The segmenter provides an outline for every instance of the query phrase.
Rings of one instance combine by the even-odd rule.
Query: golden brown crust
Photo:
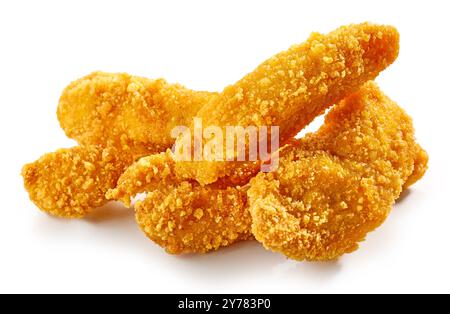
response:
[[[365,24],[343,27],[327,35],[313,34],[308,41],[301,45],[295,46],[269,59],[237,83],[226,88],[220,95],[213,97],[197,114],[203,121],[203,128],[209,125],[222,126],[234,125],[245,126],[252,125],[261,126],[281,125],[282,143],[291,138],[315,117],[334,102],[354,91],[366,81],[374,77],[396,59],[398,52],[398,33],[394,27]],[[171,168],[172,177],[176,177],[178,181],[194,179],[203,185],[224,180],[225,185],[238,184],[243,185],[259,171],[259,163],[239,162],[176,161]],[[147,189],[151,190],[151,183],[155,188],[165,179],[156,174],[151,181],[147,181]],[[111,198],[122,198],[118,191],[109,194]],[[277,104],[263,106],[261,102]],[[166,153],[167,162],[173,163],[170,158]],[[161,161],[156,157],[156,163]],[[260,81],[267,82],[261,85]]]
[[[131,204],[131,199],[139,193],[148,192],[161,187],[177,185],[183,181],[177,177],[173,168],[174,164],[170,151],[164,152],[166,153],[155,154],[141,158],[126,169],[117,182],[117,186],[106,193],[107,199],[121,200],[128,208]]]
[[[92,145],[113,146],[121,150],[131,150],[135,153],[142,151],[160,152],[170,147],[174,140],[171,136],[171,131],[173,127],[181,125],[190,125],[192,118],[205,103],[213,97],[216,93],[192,91],[178,84],[169,84],[163,79],[152,80],[123,73],[113,73],[95,72],[70,84],[62,93],[57,111],[58,119],[67,136],[76,140],[82,145]]]
[[[30,193],[30,197],[38,207],[47,212],[61,217],[82,217],[94,208],[106,203],[105,191],[114,187],[118,178],[125,168],[138,157],[163,151],[172,145],[171,130],[176,125],[189,125],[193,116],[203,104],[213,97],[215,93],[191,91],[179,85],[171,85],[162,80],[153,80],[122,74],[95,72],[72,83],[62,93],[57,113],[61,125],[68,136],[77,140],[83,146],[70,149],[64,149],[45,155],[37,161],[24,167],[25,186]],[[83,167],[84,162],[94,164],[95,170],[89,174]],[[81,187],[93,180],[96,187],[87,189]],[[102,153],[115,154],[110,160],[103,160]]]
[[[248,192],[250,208],[253,220],[252,231],[256,238],[267,248],[298,260],[330,260],[357,249],[360,241],[364,240],[366,234],[380,225],[387,217],[395,200],[400,194],[402,188],[423,174],[426,168],[426,153],[415,143],[412,122],[405,112],[383,94],[374,83],[368,83],[357,93],[347,98],[329,112],[324,125],[318,132],[309,135],[283,150],[278,171],[268,174],[260,174],[251,181],[251,187]]]
[[[403,189],[406,189],[415,183],[423,177],[425,173],[428,168],[428,160],[429,158],[427,152],[424,150],[422,148],[418,143],[415,148],[416,152],[416,157],[414,163],[414,167],[413,172],[408,178],[404,185]]]
[[[425,153],[415,142],[411,119],[394,103],[384,96],[374,83],[367,83],[361,91],[349,97],[327,115],[325,124],[319,131],[283,148],[280,153],[280,168],[276,173],[260,174],[251,181],[251,188],[249,192],[254,234],[266,247],[296,259],[327,260],[355,250],[368,232],[380,225],[386,218],[394,201],[416,172],[422,175],[426,167]],[[148,236],[171,253],[204,252],[234,243],[229,239],[246,239],[250,233],[247,212],[247,201],[241,194],[246,188],[216,184],[201,186],[195,182],[184,181],[175,174],[173,160],[169,152],[143,158],[128,169],[119,181],[118,187],[110,195],[119,196],[128,201],[138,193],[150,191],[144,200],[135,206],[138,223]],[[216,209],[218,195],[225,200],[231,195],[236,202],[218,202],[223,205]],[[233,221],[238,221],[239,231],[223,217],[228,211]],[[207,215],[193,216],[198,208],[203,214],[206,208]],[[221,225],[214,224],[216,217],[225,223]]]
[[[38,160],[23,167],[22,173],[26,190],[29,192],[30,199],[43,211],[56,216],[68,218],[79,218],[85,216],[94,208],[102,206],[106,203],[105,193],[109,189],[114,187],[119,177],[127,166],[132,162],[133,156],[121,154],[114,148],[103,148],[96,146],[80,146],[67,149],[61,149],[55,152],[46,154]]]
[[[240,187],[218,188],[212,186],[202,187],[195,183],[183,182],[176,186],[166,186],[148,193],[145,200],[137,202],[135,206],[137,223],[147,236],[172,254],[191,253],[204,253],[230,245],[236,242],[252,238],[251,229],[251,218],[247,206],[246,189]]]
[[[420,179],[427,169],[428,155],[415,141],[411,119],[370,81],[397,58],[399,35],[393,27],[365,23],[342,27],[328,35],[314,34],[304,43],[272,57],[235,84],[228,87],[221,93],[195,92],[178,85],[171,85],[161,79],[153,80],[128,75],[96,72],[74,82],[63,91],[58,108],[58,118],[67,135],[85,146],[64,149],[45,155],[35,162],[24,166],[22,174],[31,199],[44,211],[62,217],[81,217],[110,199],[120,199],[129,207],[132,197],[141,192],[147,193],[144,199],[135,203],[136,221],[148,237],[171,253],[204,253],[254,236],[267,248],[298,260],[330,260],[357,249],[360,241],[385,220],[401,191]],[[176,162],[170,151],[145,157],[127,167],[138,157],[165,150],[172,145],[171,131],[175,126],[190,125],[195,114],[202,119],[203,126],[281,126],[281,144],[292,143],[282,148],[280,166],[277,172],[258,175],[247,185],[259,170],[259,163],[223,162]],[[326,109],[344,97],[348,97],[331,110],[319,131],[298,141],[291,141],[294,135]]]
[[[373,79],[397,58],[399,47],[399,35],[396,28],[365,23],[364,24],[344,26],[326,35],[313,33],[305,43],[292,46],[289,50],[279,53],[266,61],[235,84],[227,87],[219,96],[213,98],[201,108],[197,116],[202,119],[203,126],[216,126],[225,127],[229,125],[240,126],[280,126],[280,143],[284,144],[327,108],[351,93],[356,91],[366,82]],[[177,171],[182,178],[196,180],[203,185],[214,182],[221,177],[228,176],[235,168],[240,167],[242,163],[202,161],[198,162],[177,162]]]

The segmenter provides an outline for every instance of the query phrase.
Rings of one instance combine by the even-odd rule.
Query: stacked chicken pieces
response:
[[[160,79],[154,80],[122,74],[94,73],[72,83],[63,91],[58,108],[58,119],[67,136],[76,140],[79,146],[50,153],[23,168],[23,178],[31,199],[40,209],[53,215],[70,218],[81,218],[110,200],[120,200],[128,207],[133,205],[138,224],[148,237],[171,253],[203,253],[241,241],[255,238],[268,249],[298,260],[330,260],[355,250],[366,235],[384,222],[401,192],[423,176],[427,167],[427,154],[415,141],[411,118],[381,91],[373,81],[381,71],[395,61],[399,50],[399,35],[395,28],[366,23],[342,27],[326,35],[313,33],[308,40],[270,58],[240,80],[219,93],[193,91]],[[181,138],[173,139],[170,132],[177,126],[193,127],[194,118],[201,119],[203,126],[215,126],[224,129],[228,126],[279,126],[278,166],[272,172],[261,172],[261,162],[200,160],[196,161],[177,160],[170,148],[181,145]],[[317,131],[297,140],[295,136],[316,117],[329,109],[323,126]],[[142,196],[138,202],[131,202],[138,194]]]

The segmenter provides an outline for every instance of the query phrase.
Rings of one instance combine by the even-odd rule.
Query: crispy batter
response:
[[[254,221],[253,230],[255,236],[269,248],[297,259],[322,260],[331,259],[357,248],[357,242],[362,240],[367,232],[374,229],[384,221],[394,201],[403,189],[420,178],[425,172],[427,165],[427,155],[414,140],[414,133],[411,120],[397,105],[384,96],[374,83],[367,83],[360,92],[348,98],[327,115],[325,125],[316,133],[308,135],[303,139],[285,147],[280,152],[281,163],[278,173],[260,174],[251,183],[250,197]],[[223,198],[241,193],[244,188],[215,184],[202,187],[194,182],[183,182],[174,172],[174,163],[168,152],[143,158],[127,169],[119,181],[117,189],[109,192],[109,196],[121,196],[126,205],[130,205],[130,198],[139,193],[151,191],[144,200],[135,205],[138,223],[148,236],[171,253],[204,252],[217,248],[210,243],[221,243],[224,234],[248,235],[247,204],[244,196],[240,196],[242,202],[225,208],[232,213],[244,213],[240,221],[237,214],[230,215],[234,221],[239,221],[239,232],[226,218],[221,226],[214,225],[214,218],[223,216],[224,212],[220,206],[219,213],[206,215],[196,219],[191,216],[184,218],[187,212],[193,214],[197,208],[212,214],[216,204],[216,193],[220,193]],[[161,180],[156,188],[155,177]],[[232,244],[227,238],[223,245]],[[208,233],[206,226],[213,226]],[[195,234],[204,236],[190,237]]]
[[[412,173],[408,178],[404,184],[403,187],[404,191],[406,189],[415,183],[423,177],[428,167],[428,155],[426,151],[422,149],[420,145],[416,143],[415,148],[415,155],[414,168]]]
[[[152,151],[160,152],[170,147],[175,140],[171,137],[171,128],[181,125],[190,125],[192,118],[204,104],[208,102],[216,93],[193,91],[177,84],[169,84],[163,79],[152,80],[123,73],[116,74],[100,72],[95,72],[72,83],[63,91],[57,111],[58,119],[67,136],[76,140],[82,145],[92,145],[113,146],[121,150],[131,150],[135,153],[141,151],[145,152]]]
[[[85,216],[92,209],[104,205],[106,201],[105,194],[108,189],[114,187],[119,177],[127,166],[133,161],[133,156],[120,153],[114,148],[103,148],[96,146],[81,146],[68,149],[61,149],[55,152],[46,154],[38,160],[23,167],[22,174],[25,183],[25,187],[29,193],[30,199],[43,211],[56,216],[68,218],[79,218]]]
[[[125,206],[130,207],[131,205],[131,199],[139,193],[149,192],[165,186],[174,186],[180,184],[183,180],[177,177],[174,168],[175,163],[171,157],[170,151],[167,152],[148,156],[141,158],[126,169],[119,179],[115,188],[110,190],[105,194],[108,199],[120,200]]]
[[[188,125],[199,108],[215,95],[207,92],[195,92],[178,85],[170,85],[163,80],[151,80],[126,74],[114,74],[95,72],[69,85],[62,94],[58,109],[58,118],[67,135],[77,140],[82,146],[58,151],[45,155],[35,162],[24,167],[25,186],[35,204],[43,210],[55,215],[65,217],[82,217],[94,208],[104,205],[107,201],[104,193],[109,189],[114,188],[119,176],[136,158],[162,151],[172,145],[171,130],[176,125]],[[87,173],[82,164],[94,164],[95,171]],[[105,161],[102,156],[102,152],[115,154],[113,158]],[[93,179],[95,183],[95,188],[85,188]],[[100,147],[109,147],[104,150]]]
[[[251,229],[251,218],[248,209],[246,192],[247,188],[236,185],[217,182],[207,186],[200,186],[196,181],[186,181],[176,176],[174,169],[175,163],[168,152],[141,158],[126,170],[119,180],[116,189],[110,190],[107,194],[107,198],[121,200],[127,207],[131,206],[131,199],[139,193],[147,193],[143,201],[137,201],[134,207],[138,224],[148,237],[172,254],[191,253],[203,253],[244,240],[252,238]]]
[[[374,77],[383,69],[395,60],[398,53],[398,32],[392,27],[366,24],[343,27],[327,35],[313,34],[305,44],[295,46],[269,59],[237,83],[226,88],[222,94],[211,99],[200,111],[197,116],[203,119],[203,127],[210,125],[222,126],[235,125],[243,126],[254,125],[280,125],[281,129],[282,142],[287,141],[332,103],[355,90],[367,80]],[[158,156],[145,158],[142,162],[145,167],[152,168],[151,162],[155,162],[155,169],[166,163],[172,166],[164,172],[155,170],[152,174],[145,177],[146,190],[149,191],[163,184],[174,185],[185,179],[195,179],[203,185],[218,180],[221,176],[224,185],[238,184],[243,185],[259,171],[258,163],[218,162],[173,162],[171,153]],[[127,200],[127,195],[133,194],[126,190],[131,186],[135,174],[141,172],[139,163],[124,174],[115,190],[107,194],[110,198]]]
[[[161,189],[167,186],[176,186],[185,181],[193,183],[195,180],[185,180],[176,169],[176,163],[170,150],[165,152],[142,157],[127,168],[118,180],[117,185],[105,194],[108,199],[121,201],[128,208],[131,204],[131,200],[136,194]],[[232,172],[232,175],[223,178],[207,186],[213,185],[217,188],[227,188],[233,186],[243,186],[247,184],[251,178],[255,176],[258,172],[257,168],[248,166],[239,168],[240,172]]]
[[[396,59],[399,49],[399,35],[396,29],[390,26],[382,26],[366,23],[357,25],[344,26],[326,35],[313,33],[305,43],[292,46],[289,50],[279,53],[266,61],[235,84],[227,87],[219,96],[213,98],[201,108],[197,116],[202,119],[203,127],[212,126],[226,127],[230,125],[235,126],[280,126],[280,143],[283,145],[327,108],[349,94],[358,90],[366,81],[374,79],[378,74]],[[242,173],[255,174],[247,169],[253,165],[244,162],[245,171],[235,170],[243,163],[225,161],[221,162],[207,161],[183,162],[177,161],[176,168],[178,175],[186,179],[194,179],[204,186],[226,176],[242,176]],[[178,146],[185,139],[181,137],[177,141]]]
[[[419,179],[426,171],[427,155],[414,140],[414,132],[411,119],[405,112],[383,94],[374,83],[370,82],[357,93],[346,99],[330,111],[324,124],[317,133],[308,135],[294,144],[284,148],[278,171],[273,173],[261,174],[251,181],[251,186],[248,192],[250,209],[253,220],[252,230],[255,237],[267,248],[298,260],[330,260],[357,249],[360,241],[364,240],[366,234],[379,226],[387,217],[395,200],[400,195],[402,188]]]
[[[212,250],[216,250],[221,247],[228,246],[236,242],[252,238],[251,229],[251,218],[247,205],[246,188],[238,187],[218,188],[214,186],[201,187],[197,184],[184,181],[176,186],[165,186],[149,193],[143,201],[138,201],[135,206],[137,223],[148,237],[164,248],[170,254],[191,253],[205,253]]]
[[[368,233],[382,224],[402,190],[419,180],[427,169],[428,155],[415,141],[412,122],[405,112],[383,94],[371,80],[396,59],[399,47],[399,36],[394,27],[365,24],[345,26],[327,35],[315,33],[304,43],[272,57],[235,84],[225,88],[222,93],[196,92],[179,85],[171,85],[162,79],[152,80],[125,74],[93,73],[69,85],[62,94],[58,108],[58,118],[67,135],[76,140],[83,146],[60,150],[45,155],[35,162],[24,166],[22,174],[31,199],[44,211],[57,216],[79,218],[105,203],[107,199],[120,199],[129,207],[133,196],[145,192],[145,198],[135,203],[136,220],[147,236],[171,253],[203,253],[255,237],[267,248],[298,260],[330,260],[355,250]],[[191,125],[194,115],[202,119],[203,127],[218,126],[225,132],[226,126],[280,126],[280,144],[288,144],[280,150],[280,166],[276,172],[256,175],[259,170],[260,162],[188,162],[176,160],[168,148],[174,143],[170,133],[175,126]],[[298,140],[291,139],[318,115],[344,97],[348,97],[331,110],[319,131]],[[184,138],[179,136],[176,143],[180,147]]]

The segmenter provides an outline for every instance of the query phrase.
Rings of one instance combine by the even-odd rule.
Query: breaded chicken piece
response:
[[[113,146],[120,150],[131,150],[135,153],[141,151],[145,152],[150,151],[162,152],[173,145],[174,140],[171,136],[171,130],[176,126],[184,125],[189,126],[193,117],[203,105],[207,103],[217,93],[193,91],[177,84],[169,84],[163,79],[153,80],[121,73],[95,72],[70,84],[62,93],[57,112],[58,119],[67,136],[76,140],[80,145],[100,145],[105,147]]]
[[[216,94],[207,92],[195,92],[178,85],[171,85],[162,80],[153,80],[122,74],[114,74],[95,72],[71,84],[63,91],[58,108],[58,117],[68,136],[77,140],[83,146],[60,150],[45,155],[35,162],[24,167],[23,173],[26,188],[33,202],[42,210],[61,217],[83,217],[93,209],[107,203],[105,192],[114,187],[120,175],[136,158],[163,151],[172,145],[171,130],[176,125],[189,125],[195,112]],[[88,173],[83,164],[92,164],[95,170]],[[93,181],[96,188],[83,188]],[[113,153],[113,157],[107,160],[102,157],[107,156]]]
[[[23,167],[22,173],[26,190],[29,192],[30,199],[43,211],[56,216],[68,218],[79,218],[84,216],[93,209],[106,203],[105,192],[116,185],[118,179],[128,165],[133,162],[134,156],[119,152],[116,148],[102,148],[98,146],[80,146],[67,149],[61,149],[55,152],[46,154],[38,160]]]
[[[176,186],[165,186],[149,193],[143,201],[139,201],[135,203],[136,221],[147,236],[171,254],[192,253],[204,253],[227,246],[239,241],[251,239],[251,218],[247,204],[246,187],[234,187],[220,188],[212,185],[203,187],[197,184],[184,181]]]
[[[357,93],[347,98],[329,112],[326,118],[325,123],[316,133],[308,135],[294,144],[284,148],[278,171],[271,173],[260,173],[251,181],[248,193],[250,209],[253,220],[252,231],[256,239],[268,249],[282,253],[293,259],[318,261],[331,260],[358,249],[358,242],[363,241],[367,233],[381,225],[389,214],[393,204],[403,189],[423,176],[427,167],[427,155],[415,141],[411,118],[399,107],[379,90],[375,83],[369,82]]]
[[[365,23],[357,25],[344,26],[326,35],[313,33],[307,41],[302,44],[293,46],[289,49],[270,58],[235,84],[227,87],[219,96],[213,98],[198,112],[197,117],[202,119],[203,127],[214,126],[222,127],[225,135],[225,126],[280,126],[280,144],[283,145],[326,109],[348,95],[356,91],[366,82],[373,79],[396,59],[399,51],[399,34],[394,27]],[[177,161],[176,168],[179,177],[186,179],[194,179],[203,185],[214,182],[223,177],[229,176],[240,177],[244,174],[255,174],[249,168],[259,168],[259,163],[249,163],[222,161]],[[182,145],[186,138],[182,136],[177,139],[177,145]],[[230,156],[236,156],[236,152],[232,151]],[[239,170],[243,163],[244,170]]]
[[[247,126],[251,125],[262,126],[281,125],[281,144],[293,137],[308,123],[334,102],[354,91],[366,81],[376,76],[382,70],[395,60],[398,54],[399,44],[399,36],[395,28],[388,26],[365,24],[342,27],[327,35],[313,34],[304,44],[296,46],[269,59],[237,83],[228,87],[218,97],[213,97],[196,115],[203,119],[203,128],[208,125],[225,126],[232,125]],[[162,155],[145,157],[142,162],[130,167],[120,180],[116,189],[108,193],[108,197],[129,202],[130,188],[136,184],[140,184],[142,180],[133,181],[142,171],[141,167],[155,169],[145,175],[145,188],[148,192],[162,184],[175,185],[184,180],[195,179],[203,185],[220,180],[225,186],[236,185],[245,185],[260,169],[258,162],[236,162],[178,161],[174,163],[174,156],[168,152]],[[170,164],[171,168],[159,169],[166,164]]]

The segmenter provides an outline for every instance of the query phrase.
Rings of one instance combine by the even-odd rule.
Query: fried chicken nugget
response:
[[[54,215],[69,218],[81,218],[95,208],[103,205],[108,201],[104,193],[115,186],[118,178],[133,161],[140,157],[166,150],[172,143],[171,128],[177,125],[185,125],[192,120],[193,116],[215,93],[203,92],[195,92],[178,85],[171,85],[162,80],[151,80],[126,74],[114,74],[95,72],[69,85],[62,94],[58,109],[58,117],[62,127],[69,137],[76,139],[82,146],[68,149],[63,149],[42,156],[38,161],[24,166],[22,174],[31,199],[40,209]],[[95,186],[89,186],[93,181]],[[86,170],[85,165],[91,167]]]
[[[363,241],[367,233],[381,225],[388,215],[394,202],[399,196],[403,189],[423,176],[427,167],[427,155],[415,141],[412,120],[405,112],[379,90],[375,83],[369,82],[357,93],[344,100],[327,114],[325,123],[318,132],[308,135],[293,145],[284,148],[278,171],[271,173],[260,173],[251,181],[248,193],[250,210],[253,220],[252,231],[256,239],[268,249],[282,253],[293,259],[314,261],[331,260],[358,249],[358,242]]]
[[[135,158],[131,155],[124,155],[114,147],[104,148],[97,146],[80,146],[67,149],[61,149],[55,152],[46,154],[38,160],[23,167],[22,173],[26,190],[29,192],[30,199],[43,211],[56,216],[68,218],[79,218],[84,216],[92,210],[105,204],[105,194],[107,190],[115,186],[118,179],[125,169]]]
[[[171,131],[175,126],[184,125],[190,125],[193,117],[203,105],[218,93],[194,91],[177,84],[170,84],[162,79],[153,80],[121,73],[113,73],[95,72],[72,83],[62,93],[57,111],[57,115],[61,125],[67,136],[74,139],[81,145],[100,145],[105,147],[113,146],[121,150],[130,150],[134,152],[162,152],[173,145],[174,140],[171,136]]]
[[[214,97],[198,112],[197,117],[202,119],[203,127],[212,126],[221,126],[225,132],[225,126],[280,126],[280,143],[283,145],[326,109],[349,94],[355,92],[366,82],[373,79],[397,58],[399,47],[399,34],[394,27],[366,23],[357,25],[344,26],[326,35],[313,33],[307,41],[302,44],[293,46],[288,50],[280,53],[267,60],[235,84],[227,87],[218,97]],[[243,162],[215,161],[178,161],[176,165],[178,176],[187,179],[194,179],[203,185],[217,181],[221,177],[232,176],[239,177],[246,173],[253,174],[248,168],[260,167],[258,163],[244,163],[245,170],[237,169]],[[177,145],[183,145],[186,138],[182,136],[177,140]],[[233,157],[237,152],[231,152]]]

